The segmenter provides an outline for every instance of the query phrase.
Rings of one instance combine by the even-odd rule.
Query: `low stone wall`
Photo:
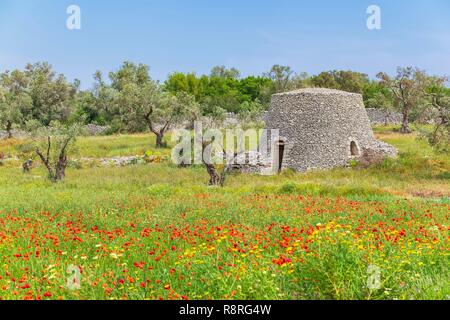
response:
[[[14,138],[24,138],[28,137],[28,134],[26,132],[17,130],[12,130],[12,134]],[[2,139],[6,139],[8,136],[7,132],[5,131],[0,130],[0,140]]]
[[[402,122],[402,116],[400,113],[392,112],[384,112],[383,110],[372,108],[366,108],[366,111],[370,120],[371,124],[375,125],[382,124],[382,125],[387,124],[401,124]]]
[[[93,124],[89,124],[85,126],[86,133],[89,135],[93,136],[97,136],[105,134],[109,129],[109,127],[107,126],[101,126]]]

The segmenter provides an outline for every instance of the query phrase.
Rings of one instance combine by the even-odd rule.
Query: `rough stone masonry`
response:
[[[312,88],[277,94],[272,97],[271,107],[266,116],[266,129],[278,129],[280,133],[279,141],[271,141],[270,144],[273,162],[272,167],[275,172],[287,168],[291,168],[301,171],[316,169],[326,169],[347,165],[353,159],[357,159],[363,155],[366,150],[389,157],[394,157],[398,154],[396,148],[375,139],[367,113],[364,106],[362,95],[329,89]]]

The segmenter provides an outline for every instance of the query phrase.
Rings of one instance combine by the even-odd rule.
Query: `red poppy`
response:
[[[292,262],[292,259],[290,259],[283,255],[282,256],[281,254],[279,259],[273,259],[273,263],[280,266],[287,264]]]

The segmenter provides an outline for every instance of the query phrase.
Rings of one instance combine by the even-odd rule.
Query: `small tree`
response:
[[[165,135],[173,126],[181,124],[185,121],[191,122],[199,117],[200,111],[200,105],[196,102],[194,97],[184,92],[180,92],[175,95],[165,93],[161,93],[157,99],[158,100],[154,107],[145,116],[146,120],[151,132],[156,135],[156,146],[159,148],[164,146],[163,139]]]
[[[228,173],[232,171],[235,160],[240,153],[235,153],[231,156],[224,148],[222,152],[224,164],[219,165],[214,163],[212,156],[208,155],[205,156],[205,153],[210,145],[214,141],[203,141],[202,146],[202,160],[205,167],[210,178],[209,182],[209,186],[218,186],[223,187]]]
[[[291,82],[294,72],[289,66],[274,65],[269,72],[264,74],[265,77],[271,79],[273,83],[273,91],[276,93],[285,92],[291,88]]]
[[[430,108],[434,111],[435,117],[433,130],[425,132],[425,136],[430,144],[432,146],[438,150],[446,152],[450,150],[450,89],[445,87],[445,83],[447,82],[447,78],[442,77],[440,78],[434,78],[430,87],[426,91],[425,93],[428,98]]]
[[[94,86],[92,92],[96,100],[96,104],[98,109],[111,114],[113,111],[110,109],[112,108],[117,94],[117,90],[116,90],[104,82],[102,73],[99,70],[94,73]]]
[[[417,110],[424,102],[424,91],[427,85],[427,77],[424,71],[410,67],[405,68],[398,68],[396,77],[392,78],[385,73],[380,73],[376,76],[380,79],[380,84],[390,89],[394,97],[395,105],[400,111],[403,116],[401,131],[403,133],[411,133],[411,130],[409,126],[409,118],[412,111]]]
[[[10,72],[6,72],[1,75],[0,80],[0,125],[7,133],[7,138],[12,138],[12,128],[24,125],[25,121],[28,117],[32,106],[32,99],[26,90],[27,80],[23,72],[17,71]]]
[[[210,75],[211,78],[215,77],[219,78],[232,79],[238,79],[240,76],[240,71],[235,68],[228,69],[224,66],[216,66],[212,68]]]
[[[200,134],[200,132],[196,132],[195,139],[197,139],[196,143],[201,144],[202,148],[201,160],[207,171],[210,178],[209,182],[209,186],[218,186],[223,187],[227,176],[232,170],[237,157],[245,152],[243,145],[238,145],[238,150],[227,150],[223,143],[222,139],[223,137],[220,130],[214,129],[216,121],[220,121],[220,117],[216,118],[213,117],[211,122],[206,130]]]
[[[12,131],[14,127],[23,125],[27,115],[25,111],[27,107],[31,105],[31,99],[26,95],[14,95],[10,93],[6,93],[6,95],[2,98],[0,95],[0,124],[5,130],[9,139],[13,137]]]
[[[128,124],[128,127],[133,126],[135,130],[142,124],[146,126],[156,137],[156,147],[161,149],[164,145],[164,136],[173,126],[182,122],[190,120],[194,115],[198,114],[199,107],[194,98],[186,93],[182,92],[175,95],[163,92],[154,84],[147,84],[141,87],[131,84],[126,86],[119,96],[118,103],[122,121]]]
[[[35,151],[47,170],[49,179],[53,182],[63,181],[66,175],[65,173],[68,163],[68,155],[73,148],[77,137],[81,132],[82,126],[78,124],[65,126],[58,123],[52,123],[50,126],[38,128],[36,131],[35,141],[36,145]]]
[[[369,82],[368,75],[361,73],[351,71],[337,70],[323,72],[318,75],[312,77],[311,81],[314,86],[317,87],[333,89],[341,90],[349,92],[358,93],[363,93],[364,88]]]
[[[74,104],[74,100],[79,87],[79,81],[76,80],[74,83],[69,83],[63,74],[58,75],[53,71],[52,66],[45,62],[42,63],[28,64],[24,72],[28,82],[27,86],[27,90],[32,99],[31,118],[39,121],[44,126],[48,126],[53,121],[57,121],[64,122],[68,120],[71,114]]]
[[[262,116],[264,111],[264,106],[258,101],[253,101],[247,102],[242,103],[240,107],[241,111],[238,115],[238,119],[240,120],[242,127],[247,128],[253,127],[263,121]]]
[[[138,131],[147,127],[156,137],[156,147],[160,148],[164,146],[164,136],[173,126],[184,121],[189,120],[192,115],[198,113],[199,107],[194,97],[185,92],[181,92],[174,94],[164,92],[159,84],[151,79],[149,75],[148,66],[140,64],[136,65],[126,61],[118,72],[110,73],[110,78],[112,82],[112,87],[118,92],[115,102],[116,113],[129,131]]]

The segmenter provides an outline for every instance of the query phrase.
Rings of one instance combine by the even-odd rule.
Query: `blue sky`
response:
[[[260,74],[268,70],[274,64],[290,65],[296,72],[307,72],[312,74],[331,69],[349,69],[367,73],[372,77],[381,70],[393,73],[397,66],[415,65],[433,74],[450,74],[450,0],[341,0],[318,0],[312,1],[290,0],[125,0],[0,0],[0,70],[21,68],[28,62],[49,61],[58,72],[65,73],[69,79],[79,78],[85,88],[92,84],[92,74],[98,69],[106,72],[118,68],[123,60],[129,60],[149,64],[153,78],[164,80],[169,73],[174,71],[206,73],[215,65],[224,65],[240,69],[243,75]],[[66,8],[72,4],[80,5],[82,15],[82,30],[71,31],[66,28]],[[366,10],[370,4],[380,5],[382,12],[382,29],[378,31],[369,31],[366,26],[367,15]]]

